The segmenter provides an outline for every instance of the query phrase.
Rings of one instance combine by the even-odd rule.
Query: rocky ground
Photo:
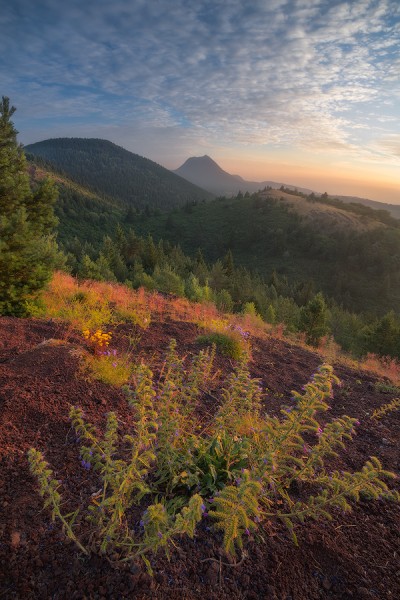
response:
[[[230,563],[220,551],[221,541],[219,534],[211,532],[206,519],[194,540],[183,539],[168,561],[163,555],[154,560],[154,578],[149,577],[142,564],[121,570],[95,554],[87,558],[65,539],[57,523],[52,524],[29,471],[26,454],[31,445],[42,450],[66,490],[65,508],[78,506],[96,487],[95,475],[81,466],[68,419],[69,404],[81,406],[89,419],[100,426],[108,410],[117,410],[123,422],[129,420],[125,397],[119,390],[84,377],[79,367],[79,350],[83,339],[54,322],[0,318],[0,598],[37,599],[108,599],[128,598],[151,599],[262,599],[281,600],[348,599],[393,600],[400,598],[400,506],[384,501],[362,501],[348,514],[335,514],[332,522],[309,522],[297,528],[299,547],[294,546],[286,530],[275,524],[267,527],[262,540],[250,537],[246,547],[247,557],[237,565]],[[360,419],[357,435],[332,466],[339,469],[358,470],[371,455],[377,456],[386,468],[399,474],[400,410],[377,421],[369,419],[373,410],[395,397],[386,393],[373,374],[334,365],[343,386],[336,388],[329,417],[344,414]],[[252,338],[251,372],[267,388],[266,403],[269,412],[278,413],[281,404],[288,401],[292,389],[300,390],[321,362],[320,356],[272,337]],[[177,338],[179,353],[188,354],[198,351],[195,342],[198,331],[194,324],[168,320],[154,323],[140,335],[135,331],[134,360],[143,355],[157,371],[170,338]],[[220,374],[213,381],[212,388],[204,398],[205,410],[212,413],[223,375],[233,369],[229,359],[217,357],[216,367]],[[120,350],[126,348],[132,332],[126,325],[114,330],[113,345]],[[62,343],[47,343],[51,339],[61,339]]]

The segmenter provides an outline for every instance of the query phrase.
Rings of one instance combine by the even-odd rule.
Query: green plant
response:
[[[374,385],[375,390],[379,392],[396,394],[400,393],[400,387],[392,384],[390,383],[378,381]]]
[[[236,360],[240,359],[242,355],[244,350],[241,344],[240,340],[236,339],[232,337],[227,334],[215,332],[198,336],[196,340],[199,345],[210,345],[214,344],[221,353],[223,355]]]
[[[17,134],[11,119],[16,109],[10,105],[8,98],[3,96],[0,105],[0,278],[0,315],[27,316],[33,312],[40,293],[50,279],[54,268],[64,264],[64,259],[58,251],[53,232],[57,222],[53,209],[57,194],[56,187],[48,180],[44,180],[39,183],[31,183],[26,167],[25,155],[16,138]]]
[[[373,419],[378,420],[387,414],[400,408],[400,398],[395,398],[390,402],[383,405],[377,409],[374,410],[370,418]]]
[[[88,550],[83,546],[75,535],[72,528],[77,515],[79,511],[74,512],[66,515],[62,515],[61,510],[61,496],[58,491],[60,487],[59,482],[53,478],[53,471],[49,468],[48,464],[44,459],[42,454],[32,447],[28,453],[28,457],[31,473],[37,478],[39,485],[39,493],[44,499],[44,507],[52,507],[51,515],[53,523],[57,518],[61,521],[63,530],[69,538],[73,540],[84,554],[88,554]]]
[[[114,349],[105,350],[99,355],[94,355],[86,353],[82,355],[82,361],[80,369],[84,376],[90,380],[95,379],[111,385],[122,386],[128,383],[132,375],[133,369],[130,353],[119,353]]]
[[[228,379],[216,414],[207,421],[197,415],[197,405],[210,378],[214,350],[202,351],[189,362],[179,356],[172,340],[158,381],[146,364],[135,367],[132,385],[125,389],[133,415],[133,427],[128,435],[120,435],[117,415],[109,412],[103,436],[85,420],[81,409],[73,407],[70,413],[72,424],[82,443],[81,452],[82,468],[95,470],[99,475],[102,487],[84,510],[89,522],[89,532],[82,525],[78,536],[75,526],[78,509],[69,515],[62,516],[59,485],[39,452],[32,448],[28,455],[32,473],[37,476],[45,505],[52,507],[52,517],[60,519],[66,534],[84,551],[113,552],[122,562],[141,557],[152,573],[149,555],[163,548],[167,553],[174,540],[185,534],[192,537],[201,518],[209,518],[223,534],[225,550],[232,554],[243,545],[246,536],[272,519],[280,520],[288,527],[296,541],[295,524],[309,518],[331,518],[332,509],[351,510],[350,501],[358,501],[361,496],[399,501],[399,493],[389,489],[383,479],[396,477],[383,469],[378,459],[373,456],[358,473],[329,471],[325,459],[336,454],[353,435],[357,420],[347,416],[338,417],[321,429],[316,417],[318,412],[327,410],[333,387],[338,381],[329,365],[323,365],[301,392],[294,392],[290,404],[282,409],[282,418],[272,417],[265,413],[262,402],[263,391],[258,381],[251,378],[245,361],[241,360]],[[299,501],[293,494],[294,483],[305,483],[309,496]],[[139,528],[135,524],[135,515],[142,513]]]
[[[322,293],[319,293],[306,304],[308,305],[301,307],[299,321],[299,330],[306,334],[306,342],[314,346],[317,346],[322,337],[329,332],[328,319],[328,310]]]
[[[243,329],[240,325],[230,325],[224,321],[214,320],[207,326],[208,332],[197,337],[196,342],[201,345],[214,345],[220,351],[222,355],[238,360],[244,358],[249,359],[251,350],[249,340],[248,342],[249,333]]]

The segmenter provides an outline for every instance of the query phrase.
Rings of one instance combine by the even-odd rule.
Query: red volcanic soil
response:
[[[82,336],[68,334],[62,326],[47,321],[0,318],[0,598],[39,599],[108,599],[129,598],[152,599],[230,599],[312,600],[324,598],[394,600],[400,598],[400,506],[386,501],[360,501],[349,514],[335,513],[332,522],[308,522],[297,527],[299,546],[294,545],[286,530],[278,524],[267,525],[262,540],[250,537],[246,545],[247,556],[238,564],[231,564],[221,550],[221,535],[212,531],[206,517],[194,540],[181,539],[168,560],[162,554],[153,560],[154,578],[150,578],[142,564],[124,569],[113,566],[107,558],[82,555],[74,544],[64,538],[58,523],[51,523],[48,510],[44,510],[35,481],[29,472],[26,454],[31,445],[41,450],[65,488],[65,511],[73,510],[98,489],[95,475],[80,466],[78,449],[68,421],[69,404],[81,406],[90,420],[101,427],[108,411],[117,410],[122,422],[129,420],[129,412],[125,398],[119,390],[98,382],[87,381],[79,370],[78,350],[82,343]],[[369,416],[374,409],[390,401],[394,396],[375,389],[377,377],[338,365],[334,369],[344,385],[337,388],[328,417],[346,414],[361,420],[355,438],[331,465],[338,469],[358,470],[371,455],[377,456],[386,468],[399,474],[400,411],[395,411],[378,421],[371,421]],[[277,413],[281,404],[287,402],[292,389],[300,390],[322,361],[318,355],[273,338],[253,339],[251,371],[268,390],[265,401],[268,412]],[[169,338],[176,337],[181,355],[196,352],[197,327],[192,324],[168,320],[154,323],[145,331],[135,349],[135,357],[145,356],[157,371]],[[219,395],[222,378],[216,376],[204,401],[207,412],[212,412]],[[113,345],[120,350],[127,346],[128,326],[119,326],[114,330]],[[217,356],[216,368],[224,375],[233,368],[230,361]],[[45,343],[52,338],[68,340],[63,344]]]

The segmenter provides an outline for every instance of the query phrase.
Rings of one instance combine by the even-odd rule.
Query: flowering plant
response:
[[[107,347],[109,346],[112,336],[110,332],[106,333],[99,329],[93,332],[89,329],[85,329],[82,333],[85,339],[90,342],[96,354],[102,354]]]
[[[141,556],[151,573],[148,555],[162,548],[167,552],[174,539],[184,534],[194,537],[198,522],[206,518],[223,532],[224,549],[232,555],[252,532],[274,519],[288,526],[296,542],[295,523],[310,518],[330,518],[333,509],[351,510],[350,501],[358,501],[361,496],[399,501],[400,494],[390,489],[383,479],[396,477],[383,469],[378,459],[373,456],[358,473],[331,471],[326,465],[326,458],[334,456],[355,433],[356,419],[346,416],[336,418],[322,428],[316,417],[318,412],[327,410],[337,379],[329,365],[322,365],[302,391],[293,393],[290,405],[282,409],[282,418],[268,416],[263,405],[263,391],[257,380],[251,378],[246,362],[242,360],[228,378],[216,414],[209,421],[198,417],[197,407],[211,378],[211,368],[215,349],[201,351],[187,367],[176,351],[176,343],[172,340],[159,379],[155,380],[149,366],[142,364],[136,367],[132,384],[126,388],[127,399],[134,415],[134,426],[128,435],[120,436],[117,414],[109,412],[103,436],[84,417],[82,410],[72,406],[70,413],[71,423],[82,443],[80,457],[84,469],[93,469],[99,476],[102,486],[84,510],[90,523],[90,531],[75,532],[75,522],[79,509],[69,515],[62,515],[60,487],[40,452],[32,448],[28,454],[32,473],[37,477],[46,506],[52,507],[52,518],[61,520],[65,533],[87,553],[95,548],[100,554],[112,549],[122,562]],[[302,483],[309,494],[300,500],[293,492]],[[131,509],[136,506],[136,511],[143,511],[137,522]]]

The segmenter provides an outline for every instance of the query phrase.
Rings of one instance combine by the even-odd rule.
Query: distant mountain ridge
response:
[[[131,152],[109,141],[95,138],[54,138],[25,146],[26,153],[45,159],[54,168],[100,196],[112,199],[125,206],[132,206],[139,210],[147,206],[164,211],[196,201],[212,199],[212,194],[196,186],[154,162]]]
[[[369,207],[375,210],[385,210],[389,212],[394,218],[400,219],[400,205],[396,205],[388,203],[380,202],[368,199],[351,196],[334,195],[333,197],[337,198],[342,201],[346,203],[350,203],[361,204]]]
[[[248,181],[237,175],[232,175],[225,171],[212,159],[207,155],[200,157],[192,157],[186,160],[184,164],[173,172],[194,184],[200,186],[214,194],[231,196],[243,192],[254,193],[266,187],[270,187],[277,189],[283,185],[288,189],[297,190],[303,193],[312,193],[312,190],[295,186],[284,184],[280,182],[268,181],[258,182]]]
[[[313,190],[280,182],[270,181],[264,181],[260,182],[248,181],[237,175],[232,175],[225,171],[212,159],[207,155],[200,157],[192,157],[188,159],[177,169],[172,171],[190,182],[203,188],[216,195],[235,196],[240,192],[244,193],[246,192],[253,193],[268,187],[275,189],[282,187],[308,195],[313,194],[319,198],[322,194]],[[400,219],[400,205],[395,205],[363,198],[333,194],[329,194],[330,197],[338,199],[346,203],[358,203],[376,210],[386,210],[395,218]]]

